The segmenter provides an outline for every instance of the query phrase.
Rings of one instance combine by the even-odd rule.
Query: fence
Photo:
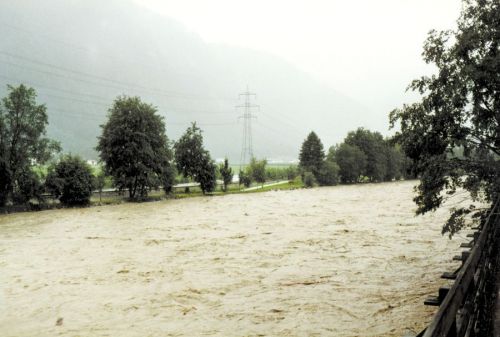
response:
[[[496,269],[498,262],[498,242],[500,234],[499,225],[499,217],[500,199],[495,202],[488,215],[474,233],[467,235],[471,238],[470,242],[462,244],[460,248],[468,248],[453,259],[462,261],[461,267],[453,272],[446,272],[441,277],[455,281],[450,287],[440,287],[437,297],[428,298],[424,303],[428,305],[438,305],[439,309],[429,326],[416,337],[460,337],[465,336],[470,337],[479,336],[484,337],[490,335],[493,324],[494,300]]]

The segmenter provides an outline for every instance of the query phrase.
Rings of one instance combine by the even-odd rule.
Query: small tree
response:
[[[334,162],[329,160],[325,160],[316,177],[318,183],[322,186],[332,186],[338,184],[339,166]]]
[[[104,171],[101,170],[95,177],[94,182],[94,187],[98,190],[99,194],[99,201],[101,204],[102,200],[102,192],[105,185],[105,179],[106,177]]]
[[[322,166],[325,156],[322,143],[318,136],[313,132],[311,132],[304,141],[301,148],[299,156],[299,167],[302,172],[308,171],[312,172],[316,176]]]
[[[309,188],[314,186],[315,184],[315,178],[312,172],[309,171],[305,171],[303,174],[303,182],[305,187]]]
[[[162,117],[157,114],[157,109],[151,105],[144,103],[137,97],[118,97],[109,111],[108,122],[102,126],[102,134],[99,138],[97,149],[100,153],[100,158],[105,164],[106,173],[112,175],[115,185],[120,189],[128,189],[130,198],[135,200],[138,196],[146,197],[149,189],[158,187],[164,180],[165,175],[170,169],[170,163],[172,155],[165,132],[165,125]]]
[[[229,159],[225,158],[224,163],[219,166],[219,171],[222,177],[223,183],[223,189],[225,193],[227,190],[227,186],[232,182],[233,174],[231,167],[229,167],[228,160]]]
[[[89,203],[93,187],[93,179],[91,167],[81,159],[75,156],[67,155],[61,159],[61,161],[54,166],[50,168],[46,181],[46,186],[49,191],[64,204],[71,205],[84,205]]]
[[[196,126],[196,122],[192,124],[175,144],[174,146],[177,168],[185,177],[189,177],[199,183],[203,193],[214,191],[216,184],[216,167],[212,160],[208,151],[203,148],[203,138],[201,133],[201,129]]]
[[[252,179],[250,175],[246,172],[242,170],[242,171],[239,172],[239,182],[240,186],[242,183],[246,188],[250,187],[251,183],[252,183]]]
[[[264,158],[264,160],[257,160],[256,158],[252,158],[250,164],[247,169],[248,169],[248,175],[252,177],[252,179],[259,183],[263,186],[264,183],[266,179],[266,168],[267,162]]]

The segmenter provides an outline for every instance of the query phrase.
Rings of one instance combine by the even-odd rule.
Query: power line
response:
[[[226,100],[223,98],[205,97],[164,90],[156,88],[143,86],[127,82],[117,80],[71,69],[36,60],[19,55],[0,50],[0,54],[12,58],[40,66],[45,67],[65,73],[73,74],[71,75],[63,74],[54,72],[54,71],[43,70],[3,60],[0,60],[1,63],[31,71],[45,74],[57,77],[81,82],[120,90],[133,88],[135,90],[145,92],[170,98],[176,98],[196,100]],[[82,76],[92,79],[91,80],[73,76],[72,75]],[[100,83],[102,82],[109,82],[107,83]]]

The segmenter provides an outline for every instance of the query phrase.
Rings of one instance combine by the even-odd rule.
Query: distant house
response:
[[[98,164],[96,160],[90,159],[88,161],[87,159],[87,164],[91,166],[97,166],[97,164]]]

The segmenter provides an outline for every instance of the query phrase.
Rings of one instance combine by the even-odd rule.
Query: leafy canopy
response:
[[[60,160],[56,165],[49,168],[49,172],[45,184],[49,192],[50,192],[64,204],[71,205],[84,205],[89,203],[94,183],[94,178],[92,175],[92,170],[88,164],[80,158],[76,156],[67,155]]]
[[[299,166],[302,171],[311,171],[315,175],[318,173],[322,166],[325,156],[322,142],[316,134],[315,132],[310,132],[306,139],[304,141],[301,148],[299,156]]]
[[[123,96],[116,99],[108,115],[108,121],[102,126],[102,134],[99,138],[97,149],[99,151],[100,159],[104,162],[106,173],[113,177],[115,185],[120,189],[128,189],[130,198],[146,197],[149,189],[158,187],[171,180],[164,177],[171,177],[172,171],[171,164],[172,154],[165,131],[165,125],[162,117],[157,114],[157,109],[151,105],[142,102],[139,97],[129,97]]]
[[[46,127],[48,123],[48,119],[45,105],[39,105],[36,101],[36,93],[34,89],[22,85],[15,87],[8,85],[8,95],[1,100],[0,108],[0,206],[4,206],[9,197],[20,200],[27,201],[32,195],[26,192],[37,190],[34,185],[37,178],[31,169],[35,163],[42,164],[48,161],[54,153],[60,151],[60,145],[46,137]]]
[[[216,166],[212,160],[208,151],[204,149],[202,133],[201,129],[196,126],[196,122],[192,124],[174,145],[175,157],[177,168],[185,177],[189,177],[200,184],[203,193],[214,191],[216,184]]]
[[[499,166],[500,143],[500,2],[496,0],[465,0],[456,31],[431,31],[424,45],[423,57],[426,62],[435,66],[438,70],[434,75],[421,77],[410,84],[409,89],[419,92],[423,98],[417,103],[409,104],[391,112],[390,119],[392,127],[399,123],[400,129],[396,137],[407,156],[413,160],[413,171],[421,179],[415,199],[419,214],[436,209],[442,205],[445,200],[462,188],[470,192],[473,199],[491,202],[498,198],[500,186]],[[461,229],[464,225],[463,217],[472,213],[480,215],[472,205],[455,209],[443,230],[451,235]],[[457,157],[453,153],[456,148],[463,148],[463,156]]]

